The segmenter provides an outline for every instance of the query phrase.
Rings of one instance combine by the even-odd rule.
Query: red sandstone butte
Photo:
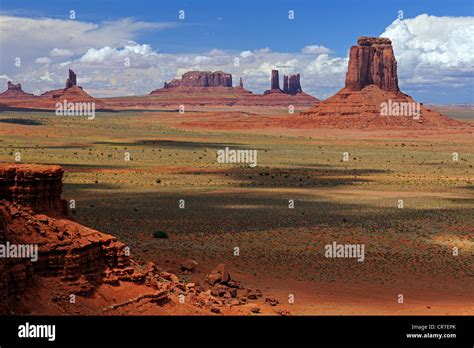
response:
[[[107,104],[109,108],[115,109],[132,108],[149,108],[159,106],[178,108],[181,104],[189,106],[207,106],[211,107],[224,105],[225,106],[260,106],[283,107],[286,109],[290,105],[297,107],[309,107],[319,100],[305,93],[298,93],[298,95],[292,95],[283,93],[279,88],[271,90],[271,95],[267,95],[268,90],[264,95],[254,94],[244,88],[242,78],[239,82],[239,86],[235,87],[231,87],[232,75],[221,72],[190,71],[184,74],[182,79],[173,80],[167,84],[162,88],[152,91],[149,98],[143,97],[135,97],[132,101],[126,98],[102,99]],[[272,85],[279,86],[278,77],[278,71],[274,69]]]
[[[57,102],[62,102],[66,100],[69,102],[96,102],[96,99],[91,96],[83,90],[83,88],[77,85],[77,75],[69,68],[69,76],[66,80],[65,87],[64,89],[60,89],[48,91],[39,96],[42,102],[52,101]]]
[[[398,92],[397,64],[390,40],[385,38],[359,37],[357,46],[352,46],[350,50],[348,72],[347,70],[345,85],[348,90],[358,91],[369,85],[377,85],[381,90]]]
[[[397,65],[390,39],[381,38],[359,37],[357,46],[353,46],[350,51],[349,64],[344,88],[329,98],[321,102],[308,111],[300,113],[293,122],[302,126],[346,128],[391,128],[395,127],[410,128],[449,126],[460,126],[464,123],[449,118],[427,108],[421,104],[415,102],[413,98],[401,92],[398,86]],[[410,105],[419,107],[419,115],[415,117],[410,115],[384,115],[381,111],[383,105]]]
[[[283,78],[283,90],[280,89],[279,84],[279,70],[272,70],[271,79],[270,89],[264,92],[265,95],[277,93],[281,93],[293,95],[300,93],[303,93],[300,82],[300,74],[288,75],[290,76],[284,75]]]
[[[9,83],[7,91],[0,94],[0,106],[4,107],[53,110],[56,110],[56,104],[65,102],[72,103],[95,102],[95,110],[104,109],[104,104],[84,91],[82,87],[77,86],[77,77],[73,70],[69,70],[69,76],[66,80],[66,88],[48,91],[38,96],[21,92],[21,85],[14,85]]]
[[[175,79],[169,82],[164,84],[164,88],[169,88],[185,86],[186,87],[232,87],[232,75],[221,71],[212,72],[208,71],[190,71],[183,74],[181,79]]]
[[[1,93],[0,94],[0,99],[3,98],[27,98],[32,97],[35,95],[28,93],[24,92],[20,83],[16,84],[14,84],[10,81],[8,81],[7,84],[7,90]]]
[[[280,91],[279,82],[279,74],[278,70],[272,70],[271,75],[271,90],[276,90]]]
[[[256,99],[255,101],[257,105],[266,105],[270,106],[275,105],[280,105],[288,107],[292,105],[295,107],[303,107],[312,106],[320,100],[302,91],[300,80],[300,74],[297,74],[288,76],[284,75],[283,80],[283,91],[279,87],[279,74],[278,70],[272,70],[271,78],[270,89],[265,91],[263,96],[259,96],[259,104]]]
[[[69,69],[69,76],[66,82],[65,88],[67,89],[77,85],[77,76],[74,72],[73,70]]]
[[[300,74],[295,74],[297,75],[290,75],[288,78],[288,89],[287,93],[290,94],[294,95],[298,93],[302,93],[302,90],[300,82]]]
[[[288,76],[284,75],[283,87],[283,91],[284,93],[288,93],[289,89],[288,78]]]

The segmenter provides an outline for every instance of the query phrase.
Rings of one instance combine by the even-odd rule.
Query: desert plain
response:
[[[0,111],[0,162],[13,162],[16,154],[21,153],[21,163],[60,164],[64,170],[63,198],[76,203],[69,215],[81,224],[115,236],[127,245],[135,259],[153,262],[177,273],[181,260],[192,259],[198,261],[197,273],[180,275],[185,282],[200,281],[219,263],[224,263],[233,277],[279,300],[279,306],[262,306],[261,314],[273,314],[283,310],[296,315],[399,315],[474,314],[474,151],[474,112],[472,107],[441,107],[439,112],[465,122],[466,126],[448,128],[384,129],[285,127],[277,120],[292,120],[286,108],[240,106],[202,107],[194,106],[182,114],[175,110],[97,112],[94,121],[83,116],[59,117],[52,111]],[[226,148],[257,150],[259,163],[253,168],[246,164],[223,164],[216,161],[217,151]],[[365,257],[363,263],[354,258],[326,258],[324,246],[334,242],[365,245]],[[87,313],[88,301],[100,301],[100,297],[114,296],[105,284],[94,299],[78,298],[80,313]],[[157,310],[146,306],[130,306],[123,314],[155,314]],[[164,231],[169,238],[154,238],[154,231]],[[238,306],[230,314],[239,314]]]

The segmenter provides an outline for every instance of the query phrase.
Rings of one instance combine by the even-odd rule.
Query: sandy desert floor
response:
[[[394,314],[474,314],[474,129],[428,130],[424,131],[396,130],[284,129],[270,123],[251,130],[246,127],[247,121],[264,124],[269,116],[257,109],[189,111],[184,116],[172,111],[99,113],[93,121],[78,117],[59,117],[47,112],[0,112],[0,162],[12,162],[19,151],[24,163],[61,164],[65,170],[63,198],[77,202],[72,217],[85,225],[116,236],[129,245],[135,258],[153,261],[175,271],[183,259],[193,258],[199,263],[199,272],[182,278],[201,278],[218,263],[226,263],[234,277],[279,299],[278,310],[287,309],[293,314],[337,315]],[[258,150],[258,165],[254,169],[247,165],[221,164],[216,161],[216,151],[227,147]],[[325,258],[324,246],[333,242],[365,245],[365,260],[361,263],[352,258]],[[449,109],[444,111],[473,124],[473,113]],[[170,238],[158,239],[151,236],[155,230],[165,231]],[[404,304],[398,303],[398,294],[404,294]],[[404,200],[404,209],[397,208],[398,200]],[[349,161],[342,161],[344,151],[349,153]],[[185,200],[185,209],[179,209],[179,200]],[[458,162],[452,160],[453,151],[459,154]],[[459,256],[453,256],[453,247],[459,248]],[[295,200],[294,210],[289,208],[289,200]],[[234,255],[235,246],[239,248],[239,256]],[[294,295],[294,304],[287,301]],[[126,152],[132,159],[125,161]]]

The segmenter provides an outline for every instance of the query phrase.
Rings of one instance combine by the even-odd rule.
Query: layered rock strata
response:
[[[21,164],[8,165],[4,164],[0,164],[0,198],[12,202],[31,208],[37,212],[50,213],[56,215],[67,215],[67,210],[66,200],[61,199],[63,171],[60,166],[48,166]]]

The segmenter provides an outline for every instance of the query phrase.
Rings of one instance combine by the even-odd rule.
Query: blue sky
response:
[[[169,27],[162,29],[144,28],[125,34],[124,37],[140,45],[149,45],[152,51],[162,54],[181,55],[191,54],[205,56],[205,52],[217,49],[232,55],[245,51],[255,51],[268,48],[276,54],[268,58],[269,62],[288,62],[292,53],[299,54],[304,47],[314,45],[325,47],[330,51],[328,59],[346,58],[349,47],[355,44],[358,36],[379,36],[397,19],[398,11],[402,9],[404,18],[411,19],[423,14],[436,17],[459,17],[474,16],[473,1],[416,1],[412,0],[384,1],[317,0],[267,1],[232,1],[228,0],[214,1],[160,1],[144,0],[122,1],[103,0],[41,1],[1,0],[1,13],[6,16],[35,19],[47,18],[68,21],[69,9],[76,11],[76,21],[106,26],[108,22],[115,22],[131,17],[134,22],[157,23],[172,23]],[[441,89],[419,84],[427,79],[416,77],[414,85],[406,84],[405,89],[426,102],[461,103],[473,102],[471,77],[471,89],[459,89],[459,83],[452,92],[448,86]],[[234,69],[234,73],[244,76],[257,91],[263,89],[262,77],[255,72],[256,66],[242,66],[241,71]],[[309,85],[312,92],[324,97],[338,90],[341,80],[335,81],[325,86]],[[175,65],[170,65],[168,70],[158,77],[160,83],[182,71]],[[455,71],[450,67],[449,74],[472,76],[472,69]],[[15,73],[2,63],[0,74],[10,77]],[[417,64],[407,68],[403,65],[404,76],[411,76],[409,68],[420,70]],[[310,61],[300,59],[294,66],[302,69]],[[178,10],[185,10],[186,19],[182,21],[178,20]],[[120,48],[118,43],[104,41],[103,46]],[[288,20],[288,10],[295,10],[295,20]],[[324,78],[319,69],[315,66],[314,77]],[[94,81],[93,70],[81,66]],[[52,61],[47,67],[50,74],[54,69]],[[71,50],[76,54],[74,58],[79,59],[82,52]],[[416,24],[417,31],[424,24]],[[458,26],[470,27],[464,22]],[[95,49],[101,49],[96,45],[90,45]],[[425,59],[423,69],[427,69]],[[340,60],[333,64],[343,64]],[[335,73],[343,69],[334,69]],[[43,55],[38,52],[38,59]],[[401,28],[393,31],[399,33]],[[97,92],[100,86],[96,85]]]
[[[403,11],[405,17],[414,17],[423,13],[441,16],[461,16],[474,13],[474,1],[440,0],[417,1],[413,0],[368,0],[364,1],[346,0],[293,0],[289,1],[273,0],[208,1],[204,0],[186,1],[175,0],[169,1],[137,0],[129,1],[103,0],[41,1],[2,0],[2,9],[36,17],[67,18],[69,9],[76,10],[76,19],[89,22],[109,21],[129,17],[148,22],[179,22],[181,26],[164,32],[146,32],[140,35],[140,39],[162,52],[178,53],[183,52],[194,52],[198,49],[209,50],[214,48],[242,50],[250,50],[268,47],[275,51],[297,51],[306,45],[316,42],[330,48],[340,55],[345,54],[358,35],[377,36],[398,16],[399,9]],[[177,20],[178,10],[186,10],[186,19],[182,23]],[[287,15],[289,9],[295,10],[295,20],[289,21]]]

